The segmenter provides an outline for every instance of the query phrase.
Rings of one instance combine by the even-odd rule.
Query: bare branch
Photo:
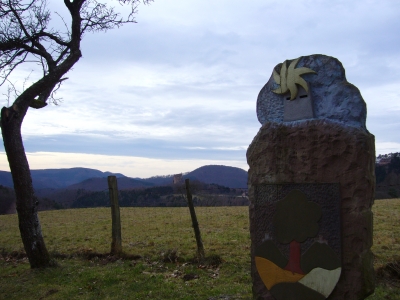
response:
[[[130,11],[126,17],[124,17],[119,13],[115,11],[114,7],[112,7],[107,4],[98,2],[97,0],[89,0],[84,3],[81,14],[82,18],[82,27],[81,32],[82,34],[87,31],[90,32],[102,31],[106,31],[113,28],[118,28],[123,25],[129,23],[136,23],[134,16],[137,12],[137,8],[140,2],[147,4],[154,0],[118,0],[120,5],[130,5]]]
[[[33,71],[31,71],[28,76],[24,79],[23,86],[23,90],[24,92],[27,83],[29,79],[29,78]]]
[[[10,0],[8,1],[9,5],[9,10],[10,10],[12,14],[11,18],[12,18],[18,22],[19,26],[20,29],[24,32],[25,36],[30,37],[29,33],[23,21],[22,20],[22,16],[19,14],[26,11],[31,7],[33,6],[35,1],[34,0],[30,3],[28,4],[26,8],[19,8],[23,6],[23,4],[19,3],[12,5],[11,1]]]
[[[43,31],[36,35],[35,38],[46,37],[50,38],[52,40],[58,44],[64,46],[68,47],[70,43],[63,40],[62,39],[62,38],[56,35],[46,32]]]
[[[62,82],[68,79],[69,78],[61,78],[59,82],[52,92],[50,97],[53,104],[58,105],[59,105],[59,102],[62,102],[62,98],[55,98],[55,95],[57,91],[58,91],[61,86]]]
[[[55,63],[58,64],[65,58],[65,56],[69,54],[70,50],[69,48],[64,48],[66,49],[63,49],[59,55],[60,56],[56,59]]]
[[[53,89],[58,89],[62,82],[62,78],[81,57],[80,45],[84,32],[106,31],[113,28],[117,28],[127,23],[135,23],[134,15],[140,3],[147,4],[153,0],[117,0],[120,5],[129,7],[128,12],[124,15],[110,5],[108,0],[63,0],[71,16],[71,23],[69,27],[61,16],[66,29],[64,32],[49,28],[51,15],[47,7],[47,0],[6,0],[0,0],[0,86],[4,84],[17,67],[24,63],[33,62],[39,65],[42,71],[42,79],[36,82],[33,86],[22,93],[20,98],[26,101],[38,97],[44,102],[50,98],[54,103],[59,101],[53,97]]]
[[[14,98],[18,97],[19,94],[18,93],[17,89],[15,88],[15,84],[8,80],[7,94],[2,94],[5,95],[7,98],[7,106],[10,106],[10,102],[11,94],[12,93],[14,94]]]
[[[60,20],[61,19],[64,24],[65,28],[67,31],[68,37],[70,34],[70,32],[68,27],[63,17],[57,12],[54,13],[59,16]]]
[[[0,77],[1,83],[0,81],[0,86],[4,84],[4,82],[8,80],[8,78],[13,71],[21,64],[25,62],[27,57],[28,53],[25,53],[23,57],[18,60],[16,58],[20,55],[15,55],[9,59],[5,59],[4,64],[1,60],[0,65],[1,73],[3,73]]]

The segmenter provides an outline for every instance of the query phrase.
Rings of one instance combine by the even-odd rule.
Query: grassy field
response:
[[[189,214],[188,208],[121,208],[123,249],[126,254],[125,259],[119,259],[106,255],[110,250],[111,236],[111,214],[109,208],[63,210],[40,212],[40,218],[47,247],[56,257],[60,267],[43,270],[31,270],[24,254],[19,234],[16,214],[0,216],[0,270],[0,299],[211,299],[251,299],[250,254],[250,245],[248,211],[248,207],[196,207],[207,259],[205,263],[195,262],[196,245]],[[395,286],[400,281],[394,282],[389,264],[400,260],[400,200],[378,200],[374,206],[374,242],[373,251],[376,256],[376,267],[380,280],[375,294],[367,299],[400,299],[400,289]]]

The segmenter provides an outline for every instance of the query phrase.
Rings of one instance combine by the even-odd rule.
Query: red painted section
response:
[[[293,273],[304,274],[304,273],[301,269],[300,265],[301,251],[301,244],[294,240],[290,243],[290,252],[288,264],[286,265],[285,270],[291,271]]]

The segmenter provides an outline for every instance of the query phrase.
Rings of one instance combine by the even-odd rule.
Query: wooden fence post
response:
[[[110,201],[111,206],[112,224],[112,232],[111,255],[118,255],[122,253],[121,230],[120,212],[118,198],[118,194],[117,181],[116,176],[108,176],[108,181]]]
[[[192,195],[190,191],[190,186],[189,179],[185,179],[185,181],[187,196],[188,204],[192,221],[192,225],[194,229],[195,236],[197,245],[197,254],[200,260],[203,260],[205,256],[204,251],[203,245],[200,232],[199,226],[196,215],[192,199]]]

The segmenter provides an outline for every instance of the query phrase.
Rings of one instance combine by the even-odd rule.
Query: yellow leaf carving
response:
[[[292,61],[287,68],[287,61],[284,62],[281,67],[280,73],[279,75],[274,68],[273,77],[275,81],[280,86],[272,92],[279,94],[283,94],[289,91],[290,93],[290,100],[294,100],[297,96],[298,90],[296,83],[301,86],[308,92],[308,85],[306,81],[300,76],[304,74],[312,73],[316,74],[316,72],[306,67],[296,68],[298,62],[300,58],[295,59],[297,60]]]

